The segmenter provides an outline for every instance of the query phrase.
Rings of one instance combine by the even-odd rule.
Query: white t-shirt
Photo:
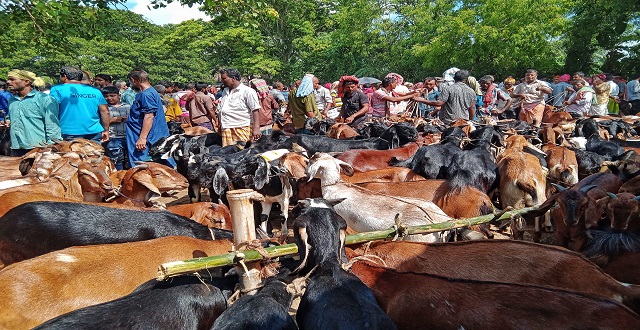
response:
[[[402,101],[400,102],[390,102],[389,105],[390,113],[392,114],[396,114],[406,111],[407,101]],[[406,86],[398,84],[394,90],[394,92],[399,93],[406,94],[410,92],[408,88]]]
[[[332,100],[331,94],[329,90],[322,86],[321,86],[316,90],[315,88],[313,91],[317,107],[321,111],[325,110],[325,106],[333,101]]]
[[[231,128],[245,127],[250,126],[252,119],[252,112],[261,108],[257,93],[255,90],[241,83],[238,87],[230,91],[229,88],[225,88],[220,99],[219,112],[222,129]]]
[[[550,87],[545,81],[536,80],[535,82],[529,83],[524,82],[515,87],[514,94],[524,94],[523,102],[526,104],[539,103],[545,104],[544,102],[546,94],[541,91],[535,90],[539,87]]]
[[[607,83],[609,84],[610,88],[610,95],[613,96],[618,96],[619,92],[619,87],[616,83],[612,81],[608,81]]]

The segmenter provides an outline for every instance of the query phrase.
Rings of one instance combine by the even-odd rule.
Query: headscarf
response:
[[[340,79],[338,87],[338,97],[343,97],[344,93],[344,86],[345,82],[351,81],[357,84],[359,83],[359,79],[357,77],[353,76],[342,76]]]
[[[398,85],[403,85],[404,81],[404,78],[400,75],[396,73],[390,73],[386,75],[385,78],[387,78],[391,77],[395,79]]]
[[[328,82],[323,86],[327,89],[330,90],[332,88],[332,84]]]
[[[302,80],[300,85],[297,89],[296,93],[296,97],[305,97],[312,93],[313,91],[313,80],[314,76],[311,74],[305,74],[305,75]]]
[[[595,76],[602,80],[602,81],[606,81],[606,75],[601,73],[602,74],[596,74]]]
[[[571,78],[572,77],[568,74],[564,74],[560,76],[559,79],[560,82],[568,82]]]
[[[267,96],[269,92],[269,88],[265,80],[256,78],[255,79],[251,79],[249,82],[252,88],[256,90],[258,95],[260,99],[262,99]]]
[[[447,70],[443,73],[443,78],[446,83],[451,84],[454,82],[454,77],[455,73],[459,71],[460,69],[454,67]]]
[[[46,82],[41,78],[36,76],[36,74],[32,72],[24,70],[23,70],[14,69],[9,72],[7,76],[10,77],[14,77],[23,80],[28,80],[30,81],[32,86],[36,87],[40,87],[45,86]]]
[[[469,88],[470,87],[475,91],[476,95],[483,95],[480,89],[480,86],[475,77],[469,76],[467,81],[468,81]]]
[[[14,69],[10,71],[9,72],[7,76],[17,78],[21,80],[28,80],[32,82],[37,78],[36,74],[32,72],[24,70]]]

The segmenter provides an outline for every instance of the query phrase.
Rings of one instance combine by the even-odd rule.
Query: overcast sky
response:
[[[131,0],[126,2],[126,7],[131,11],[142,15],[152,22],[159,25],[170,24],[176,24],[189,19],[200,19],[209,20],[208,16],[197,9],[197,5],[190,8],[187,6],[181,6],[177,0],[163,8],[157,9],[149,9],[146,7],[150,4],[150,0]],[[125,9],[118,6],[119,9]]]

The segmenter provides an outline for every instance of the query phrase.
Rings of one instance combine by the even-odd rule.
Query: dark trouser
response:
[[[640,111],[640,100],[633,100],[628,102],[631,104],[631,108],[629,112],[630,114],[631,115],[635,115],[639,113]]]
[[[577,112],[568,112],[574,120],[575,119],[581,118],[584,116],[581,113]]]
[[[68,141],[78,138],[84,138],[84,139],[96,141],[96,142],[101,143],[102,135],[102,133],[93,133],[95,134],[76,135],[62,134],[62,136],[63,140]]]
[[[11,156],[15,157],[19,157],[23,156],[27,153],[33,149],[11,149]]]
[[[124,163],[126,151],[126,138],[111,138],[107,143],[103,144],[105,151],[106,155],[113,161],[117,170],[124,170]]]

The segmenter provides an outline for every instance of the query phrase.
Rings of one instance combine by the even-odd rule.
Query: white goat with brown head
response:
[[[347,175],[353,175],[353,170],[350,165],[325,153],[317,153],[310,160],[307,172],[310,179],[319,178],[321,182],[323,198],[330,200],[346,199],[334,207],[337,213],[345,219],[349,227],[359,232],[381,230],[387,229],[395,225],[395,219],[398,214],[403,225],[411,226],[438,223],[451,220],[444,212],[433,203],[425,200],[410,198],[400,198],[389,195],[380,194],[343,182],[340,176],[341,169]],[[449,232],[442,232],[423,235],[408,236],[407,240],[434,242],[445,242]]]

